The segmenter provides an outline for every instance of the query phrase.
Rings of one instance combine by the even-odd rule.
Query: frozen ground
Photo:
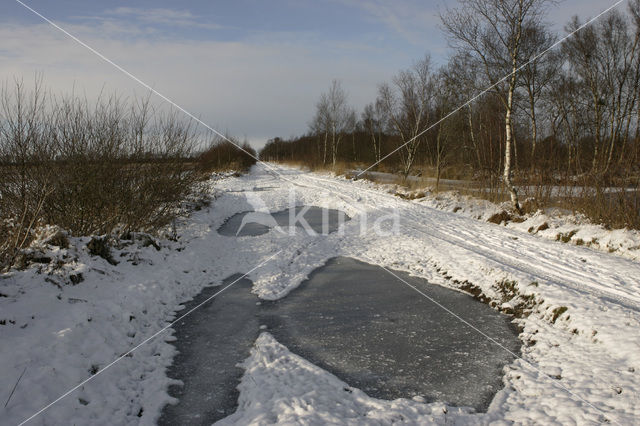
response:
[[[533,234],[540,237],[571,244],[579,245],[640,261],[640,231],[625,229],[618,229],[610,230],[601,225],[591,223],[585,216],[556,209],[548,209],[544,211],[540,210],[523,216],[521,221],[508,221],[502,224],[509,228]],[[429,193],[415,202],[430,207],[485,221],[495,214],[509,208],[508,203],[499,205],[480,199],[466,196],[450,191],[437,194]],[[394,192],[401,191],[394,186],[385,188]]]
[[[160,251],[134,243],[113,252],[118,266],[88,255],[85,239],[72,239],[71,249],[47,249],[54,262],[0,276],[0,377],[2,388],[0,419],[9,424],[21,423],[93,374],[97,376],[30,420],[29,424],[154,424],[169,399],[166,369],[175,354],[167,331],[127,353],[166,326],[182,302],[198,294],[207,285],[218,285],[232,273],[245,273],[254,283],[253,292],[265,299],[279,299],[300,284],[312,270],[338,255],[400,270],[443,286],[456,287],[467,280],[504,309],[512,309],[519,299],[540,301],[528,317],[521,319],[522,356],[504,370],[503,385],[484,414],[412,400],[386,401],[372,398],[290,352],[267,333],[262,333],[244,364],[238,411],[221,422],[228,424],[267,423],[388,423],[392,421],[454,423],[520,422],[593,424],[605,421],[632,425],[640,415],[640,264],[632,260],[587,248],[555,241],[434,208],[419,201],[405,201],[368,182],[356,182],[276,166],[277,174],[260,167],[247,176],[214,182],[218,196],[211,208],[196,212],[180,226],[178,242],[162,241]],[[289,207],[293,189],[296,203],[344,210],[351,218],[340,232],[316,237],[302,232],[269,232],[258,237],[225,237],[215,232],[226,219],[242,211],[257,210],[280,211]],[[516,281],[519,295],[508,302],[496,283],[505,279]],[[427,310],[439,307],[416,293]],[[83,282],[71,286],[70,275],[82,274]],[[474,329],[471,321],[459,325]],[[127,356],[110,366],[122,354]]]

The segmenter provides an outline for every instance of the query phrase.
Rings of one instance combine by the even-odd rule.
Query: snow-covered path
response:
[[[83,272],[83,284],[54,286],[44,278],[55,279],[63,272],[14,272],[1,278],[0,320],[7,320],[0,327],[0,381],[10,391],[24,367],[28,369],[0,418],[18,424],[97,371],[99,375],[32,420],[29,424],[139,424],[153,424],[167,399],[164,369],[173,356],[173,348],[160,335],[106,370],[105,366],[167,325],[166,321],[185,299],[195,296],[205,285],[218,285],[231,273],[245,273],[254,283],[254,293],[267,300],[283,297],[330,257],[345,256],[407,272],[447,287],[467,280],[501,305],[503,297],[495,283],[504,279],[515,280],[522,295],[534,295],[540,303],[531,315],[521,320],[522,358],[505,368],[504,385],[485,414],[469,414],[462,410],[408,400],[378,401],[358,391],[335,392],[346,384],[292,354],[264,332],[245,364],[238,411],[223,422],[234,424],[287,422],[306,423],[387,423],[392,420],[412,423],[439,422],[487,423],[504,420],[528,423],[635,423],[640,413],[640,263],[597,251],[543,239],[528,234],[427,207],[418,200],[407,201],[384,192],[370,182],[355,182],[274,165],[275,170],[256,165],[249,176],[225,179],[214,183],[219,195],[211,208],[193,214],[181,227],[182,240],[157,253],[153,248],[124,248],[116,253],[122,261],[117,267],[89,256],[83,247],[87,240],[75,239],[73,271]],[[352,217],[340,232],[321,237],[297,231],[294,236],[274,231],[255,237],[223,237],[215,230],[234,213],[263,208],[274,212],[288,207],[292,203],[339,209]],[[424,298],[425,309],[442,309]]]

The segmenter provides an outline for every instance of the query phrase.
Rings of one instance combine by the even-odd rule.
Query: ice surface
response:
[[[285,228],[291,226],[295,226],[304,229],[310,233],[325,234],[332,233],[338,230],[340,225],[350,218],[343,212],[338,210],[322,208],[314,206],[298,206],[293,208],[280,211],[271,214],[256,212],[244,212],[238,213],[232,216],[218,229],[218,233],[225,236],[257,236],[265,234],[269,232],[273,226],[279,226]]]
[[[250,221],[245,223],[243,227],[243,219],[250,213],[256,213],[254,212],[241,212],[232,216],[226,221],[223,224],[218,230],[218,234],[225,236],[259,236],[267,233],[272,229],[268,226],[260,223]]]
[[[250,282],[244,278],[175,326],[178,352],[168,376],[184,381],[184,387],[173,387],[170,394],[179,399],[178,405],[166,406],[160,424],[206,424],[226,416],[234,410],[238,395],[236,390],[242,371],[234,366],[248,357],[251,346],[264,326],[269,333],[292,352],[305,358],[373,397],[390,400],[417,397],[421,400],[445,402],[451,405],[470,406],[480,411],[486,409],[494,394],[501,386],[502,368],[514,358],[506,349],[517,354],[520,344],[516,330],[507,317],[464,294],[394,271],[438,302],[481,329],[504,347],[499,346],[465,325],[433,302],[419,295],[382,268],[340,256],[317,270],[297,289],[281,300],[256,304],[256,297],[249,293]],[[187,305],[186,310],[203,302],[218,288],[208,289]],[[224,283],[231,283],[235,277],[231,277]]]
[[[202,303],[208,301],[184,319],[174,325],[178,353],[175,357],[173,365],[167,370],[169,376],[183,381],[184,386],[170,386],[169,394],[179,400],[176,405],[166,405],[158,422],[161,425],[196,424],[210,424],[234,412],[238,396],[237,386],[244,371],[235,365],[247,357],[251,346],[259,334],[259,324],[255,315],[257,297],[250,293],[251,283],[248,279],[241,279],[228,289],[209,301],[206,300],[225,287],[206,287],[197,297],[185,305],[185,309],[177,314],[182,315]],[[231,276],[224,281],[223,286],[230,284],[239,279],[239,276]]]
[[[429,401],[445,402],[451,405],[474,407],[478,412],[486,409],[496,391],[502,387],[502,368],[515,358],[508,351],[518,353],[520,345],[516,329],[509,318],[466,295],[399,272],[393,273],[420,289],[436,302],[446,307],[496,340],[502,348],[466,325],[432,301],[420,295],[382,268],[345,257],[337,257],[312,273],[309,279],[283,299],[263,305],[272,315],[261,320],[268,328],[269,333],[292,352],[331,372],[344,381],[374,397],[389,400],[419,396]]]

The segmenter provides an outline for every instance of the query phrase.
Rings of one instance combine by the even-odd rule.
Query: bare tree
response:
[[[12,86],[4,85],[0,92],[0,269],[13,261],[19,250],[28,243],[33,229],[40,222],[43,204],[49,198],[51,169],[42,165],[52,158],[51,144],[47,137],[50,130],[49,124],[44,119],[46,112],[45,105],[46,99],[41,76],[36,76],[34,88],[30,93],[26,88],[23,81],[15,79]]]
[[[375,161],[379,162],[381,158],[381,150],[384,132],[384,128],[387,118],[384,113],[384,110],[379,102],[367,104],[362,114],[362,122],[364,128],[371,138],[373,152]]]
[[[631,123],[632,113],[636,106],[639,77],[638,54],[640,50],[640,34],[636,31],[634,35],[630,35],[628,19],[620,12],[614,11],[601,23],[600,30],[603,45],[605,68],[605,86],[610,98],[607,106],[608,118],[607,123],[608,131],[606,153],[606,157],[602,171],[607,172],[612,165],[613,155],[616,146],[623,154],[626,143],[626,137]]]
[[[551,46],[555,43],[556,37],[546,28],[538,23],[534,23],[533,25],[524,29],[522,47],[524,58],[530,58],[539,57],[537,60],[528,62],[521,70],[522,84],[526,93],[528,111],[527,112],[530,120],[531,134],[530,167],[534,169],[538,136],[538,104],[546,88],[554,77],[559,71],[561,63],[558,59],[558,55],[550,51],[543,56],[542,53],[547,52]]]
[[[379,87],[378,103],[388,118],[390,126],[400,136],[400,148],[399,152],[402,165],[402,177],[406,180],[416,159],[416,155],[419,145],[426,139],[425,131],[430,124],[430,120],[433,107],[434,83],[430,57],[426,56],[411,68],[400,72],[393,80],[393,86],[385,83]]]
[[[332,167],[335,169],[337,159],[338,147],[344,136],[355,128],[356,123],[355,114],[355,110],[347,104],[347,95],[338,80],[333,80],[328,92],[322,94],[319,101],[316,105],[316,114],[310,125],[311,132],[324,138],[323,161],[323,165],[327,164],[328,143],[330,143]]]
[[[450,146],[456,132],[464,133],[464,129],[466,125],[466,119],[469,119],[470,115],[467,111],[459,111],[448,119],[443,118],[449,116],[456,106],[463,102],[463,95],[458,90],[459,82],[456,78],[457,72],[453,69],[456,61],[441,69],[435,77],[434,92],[434,108],[436,116],[440,122],[437,127],[435,141],[432,151],[433,160],[436,170],[436,185],[435,189],[438,193],[443,167],[447,166],[451,152]],[[473,130],[471,130],[472,144],[473,142]]]
[[[10,266],[20,250],[32,241],[35,227],[45,224],[55,224],[77,235],[103,234],[112,232],[145,231],[157,230],[175,218],[186,195],[192,188],[199,176],[193,169],[192,155],[195,138],[193,123],[180,120],[177,111],[161,114],[153,110],[146,99],[128,106],[115,95],[99,97],[93,106],[87,100],[73,96],[46,96],[39,80],[31,91],[27,91],[19,80],[13,87],[3,87],[0,91],[0,268]]]
[[[348,106],[346,93],[338,80],[333,80],[328,93],[326,95],[328,103],[328,124],[331,141],[332,161],[332,167],[335,169],[339,144],[346,133],[352,130],[355,123],[354,117],[355,113],[353,109]]]
[[[509,192],[513,208],[520,211],[517,192],[512,182],[512,174],[511,163],[512,159],[514,96],[518,84],[519,68],[529,60],[524,54],[522,47],[525,28],[531,28],[541,24],[545,4],[549,0],[460,0],[460,8],[449,9],[441,18],[445,29],[454,47],[471,55],[480,65],[488,82],[494,86],[505,108],[505,143],[503,181]]]
[[[577,101],[589,106],[586,112],[587,124],[593,138],[593,153],[591,171],[598,174],[607,172],[611,165],[616,144],[621,143],[619,149],[624,153],[625,137],[631,125],[631,121],[638,99],[640,35],[637,30],[631,35],[629,29],[629,21],[620,12],[612,11],[604,20],[577,33],[563,46],[563,52],[568,62],[568,76],[585,89],[580,92],[580,97]],[[568,26],[566,31],[573,31],[582,25],[576,16]]]
[[[640,154],[640,106],[636,106],[636,110],[635,131],[634,144],[630,158],[630,164],[637,165]],[[633,0],[629,2],[629,9],[636,36],[637,38],[640,33],[640,0]],[[636,59],[636,73],[640,73],[640,53]],[[640,98],[640,83],[636,83],[635,91],[637,96]]]
[[[322,141],[322,165],[326,167],[327,157],[327,146],[331,125],[330,121],[329,102],[328,96],[323,93],[320,98],[320,99],[316,105],[316,112],[314,117],[309,126],[311,133],[317,135]]]
[[[613,12],[584,27],[576,19],[567,26],[567,31],[580,30],[568,39],[559,53],[552,50],[558,36],[542,21],[547,5],[555,0],[459,0],[460,7],[446,12],[442,23],[455,49],[444,70],[433,76],[426,60],[396,75],[390,82],[380,85],[377,99],[365,107],[358,128],[347,137],[351,146],[335,149],[342,135],[331,130],[329,93],[324,95],[310,134],[265,147],[264,152],[274,156],[285,150],[287,158],[314,163],[321,153],[324,139],[325,159],[337,151],[338,159],[361,161],[366,157],[379,161],[396,146],[386,163],[406,179],[412,168],[423,164],[433,167],[437,188],[440,176],[464,179],[482,180],[483,196],[495,201],[509,197],[515,210],[520,208],[515,184],[528,196],[534,196],[539,208],[550,202],[559,187],[567,188],[566,197],[554,196],[552,200],[612,226],[640,226],[640,190],[633,192],[628,188],[639,188],[640,157],[640,0],[629,0],[629,13]],[[485,93],[459,112],[451,115],[452,108],[481,93]],[[625,188],[617,198],[604,189],[609,187]],[[424,131],[438,121],[430,132]]]

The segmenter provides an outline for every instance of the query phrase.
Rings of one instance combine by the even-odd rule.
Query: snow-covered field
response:
[[[309,273],[335,255],[347,256],[414,274],[437,284],[454,288],[464,281],[471,283],[506,310],[523,300],[538,301],[530,315],[521,319],[522,358],[505,367],[504,387],[495,397],[487,413],[475,414],[466,409],[409,400],[383,401],[371,398],[290,352],[266,332],[260,336],[244,366],[238,412],[221,422],[228,424],[307,423],[387,424],[392,422],[423,423],[553,423],[585,424],[607,422],[632,425],[640,416],[640,264],[631,259],[546,238],[429,206],[429,200],[406,201],[369,182],[347,180],[274,165],[276,172],[257,165],[249,176],[225,178],[211,183],[217,198],[210,207],[194,213],[178,227],[179,241],[161,241],[161,251],[134,242],[113,251],[118,266],[87,254],[87,238],[72,238],[70,249],[46,249],[54,261],[0,276],[0,379],[2,383],[0,422],[16,425],[63,396],[27,424],[153,424],[168,398],[165,370],[173,355],[170,330],[157,334],[169,325],[181,303],[197,294],[204,286],[220,284],[224,278],[236,272],[247,273],[260,297],[273,300],[284,296],[303,281]],[[324,236],[273,231],[257,237],[223,237],[215,231],[232,214],[253,209],[283,210],[292,203],[339,209],[351,216],[343,231]],[[496,283],[506,279],[516,281],[519,295],[507,302]],[[83,282],[73,285],[69,277],[81,274]],[[441,309],[425,298],[425,309]],[[94,373],[95,377],[64,395]]]

